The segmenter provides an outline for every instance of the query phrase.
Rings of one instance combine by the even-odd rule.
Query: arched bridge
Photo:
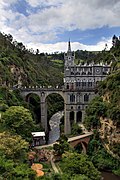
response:
[[[75,148],[78,144],[81,144],[82,146],[83,152],[86,154],[89,141],[90,141],[90,136],[94,135],[93,134],[93,132],[88,132],[88,133],[81,135],[69,138],[68,137],[68,141],[71,147]],[[46,145],[38,146],[37,148],[37,146],[34,148],[39,149],[53,146],[56,142],[54,142],[54,143]]]
[[[63,89],[53,88],[41,88],[35,87],[37,88],[33,87],[34,88],[30,87],[31,88],[20,88],[21,94],[23,97],[26,97],[30,95],[31,94],[36,94],[41,98],[41,102],[43,98],[44,100],[45,101],[48,95],[55,93],[61,95],[63,98],[63,100],[65,96],[64,95],[64,90]]]
[[[57,86],[58,87],[42,87],[44,86],[38,87],[33,87],[29,86],[29,88],[25,87],[19,87],[20,92],[22,96],[26,101],[30,102],[30,96],[33,94],[38,95],[40,99],[40,108],[41,114],[40,121],[45,131],[47,132],[48,128],[47,115],[47,100],[46,102],[47,97],[51,94],[58,94],[63,98],[64,102],[64,133],[67,134],[71,134],[71,127],[73,123],[83,122],[85,114],[85,108],[86,108],[88,104],[88,100],[87,98],[87,102],[85,98],[86,94],[87,93],[82,90],[73,90],[65,89],[65,88],[63,85],[61,88]],[[94,97],[94,92],[91,96],[91,98]]]
[[[81,135],[69,138],[68,139],[69,144],[74,148],[75,147],[79,144],[81,144],[83,149],[83,152],[86,154],[88,144],[90,140],[90,136],[93,135],[93,132],[91,132]]]
[[[66,93],[63,88],[59,89],[57,86],[56,88],[50,87],[47,88],[43,87],[33,87],[25,88],[27,87],[23,87],[19,88],[21,94],[24,99],[29,102],[29,97],[30,99],[31,94],[37,94],[35,95],[39,96],[40,100],[41,114],[41,118],[40,118],[42,126],[45,130],[46,132],[48,128],[47,125],[47,105],[46,98],[51,94],[58,94],[63,98],[64,102],[65,105],[66,103]],[[67,134],[67,123],[65,126],[65,131]],[[65,108],[64,111],[65,113]]]

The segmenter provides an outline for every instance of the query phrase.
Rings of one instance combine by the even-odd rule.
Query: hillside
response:
[[[21,43],[14,41],[11,35],[0,34],[0,50],[1,48],[0,57],[0,135],[1,139],[0,154],[0,178],[10,178],[35,179],[35,173],[29,169],[27,156],[29,146],[27,142],[31,142],[31,131],[40,131],[40,126],[36,125],[40,123],[40,106],[39,97],[33,96],[30,99],[30,105],[27,104],[21,97],[18,89],[11,91],[9,87],[12,86],[16,87],[23,86],[46,86],[51,85],[54,87],[57,85],[61,86],[63,83],[63,77],[64,53],[45,54],[40,52],[37,49],[35,53],[32,49],[29,50]],[[85,126],[89,129],[93,129],[94,134],[89,144],[88,152],[88,159],[86,159],[90,168],[89,160],[100,170],[106,170],[113,171],[115,174],[120,175],[120,170],[119,161],[114,158],[120,158],[120,100],[119,96],[120,92],[120,43],[118,39],[110,51],[94,52],[90,52],[78,50],[75,52],[76,56],[75,64],[87,62],[87,63],[91,62],[100,63],[98,62],[110,63],[112,60],[112,74],[108,76],[106,80],[100,83],[97,89],[98,96],[93,99],[86,110]],[[64,103],[60,96],[57,96],[53,94],[47,98],[48,112],[48,118],[50,118],[55,112],[63,109]],[[86,169],[85,174],[86,176],[86,172],[91,173],[88,169],[87,163],[85,161],[84,169]],[[76,160],[73,158],[71,162],[76,164]],[[72,156],[80,158],[78,153],[77,156]],[[109,153],[105,152],[106,148]],[[68,165],[69,166],[68,160],[66,161]],[[112,154],[112,156],[108,154]],[[79,168],[79,162],[78,163]]]
[[[105,147],[109,153],[118,158],[120,158],[120,41],[118,40],[116,44],[111,48],[110,53],[114,58],[112,64],[112,74],[107,77],[104,81],[99,84],[97,89],[98,91],[98,96],[93,99],[86,110],[86,113],[85,124],[88,129],[97,129],[99,132],[100,137]]]
[[[18,84],[25,86],[36,86],[45,85],[43,86],[51,85],[53,86],[62,84],[63,74],[62,70],[63,68],[59,65],[50,60],[48,56],[43,53],[39,54],[37,50],[35,54],[30,48],[30,50],[26,49],[24,45],[20,42],[14,41],[11,35],[4,35],[0,32],[0,50],[1,48],[0,57],[0,83],[1,85],[14,86]]]
[[[63,84],[63,80],[64,60],[64,53],[58,53],[48,54],[40,53],[38,49],[35,51],[32,49],[26,49],[22,42],[18,42],[13,40],[13,38],[9,33],[8,35],[0,33],[0,84],[2,85],[13,86],[17,86],[18,84],[24,86],[46,86],[50,85],[54,87],[55,86],[62,86]],[[108,61],[109,62],[115,58],[109,54],[111,53],[105,51],[101,52],[91,52],[79,50],[78,49],[75,53],[75,63],[77,64],[86,62],[88,63],[93,61],[97,63],[101,61],[105,61],[104,62]]]
[[[14,41],[11,35],[8,35],[0,33],[0,83],[2,86],[0,90],[1,92],[0,96],[1,106],[2,111],[8,107],[6,106],[18,105],[22,105],[27,106],[20,97],[18,92],[13,93],[8,90],[7,87],[14,86],[14,87],[21,86],[42,86],[40,85],[46,86],[51,85],[55,87],[57,85],[62,86],[63,82],[64,53],[60,53],[48,54],[40,53],[38,49],[34,52],[31,48],[30,50],[26,49],[24,45],[20,42]],[[119,99],[120,89],[120,69],[119,71],[120,63],[120,42],[116,36],[114,36],[113,41],[113,46],[110,51],[94,52],[90,52],[78,50],[75,52],[76,60],[77,64],[86,62],[88,63],[93,62],[97,63],[101,62],[108,63],[112,62],[112,74],[104,81],[99,84],[98,91],[99,97],[94,99],[90,104],[86,112],[87,115],[85,123],[88,128],[94,128],[102,124],[101,127],[103,130],[103,125],[107,120],[107,124],[113,124],[113,128],[116,127],[116,135],[119,131],[120,108],[119,110],[120,103]],[[49,119],[54,112],[56,108],[52,108],[51,103],[52,102],[50,96],[48,99],[48,104],[50,108],[48,114]],[[32,110],[35,107],[39,107],[38,99],[34,98],[34,105],[32,105]],[[63,104],[62,100],[58,97],[60,105],[60,111],[62,107],[63,109]],[[106,137],[105,131],[101,130],[101,138]],[[99,104],[101,109],[97,108],[97,111],[90,110],[94,108],[94,104],[96,108]],[[110,139],[113,133],[107,140],[110,145]],[[111,128],[109,127],[108,133],[110,134]],[[111,144],[111,148],[114,149],[114,148]],[[57,107],[59,107],[58,103]]]

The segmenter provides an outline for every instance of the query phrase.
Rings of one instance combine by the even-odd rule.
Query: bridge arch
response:
[[[89,141],[90,141],[90,136],[93,134],[91,133],[89,134],[77,136],[75,138],[73,137],[74,138],[69,138],[68,142],[69,142],[72,147],[75,148],[76,148],[80,143],[84,153],[86,154]]]
[[[45,102],[46,100],[46,99],[49,95],[56,94],[60,95],[63,99],[65,103],[65,97],[63,92],[57,91],[49,92],[51,91],[46,92],[42,91],[45,93]]]
[[[40,97],[38,93],[30,92],[31,93],[27,93],[25,97],[25,99],[28,103],[29,102],[29,98],[33,95],[35,95],[39,97],[40,100]]]
[[[41,108],[40,103],[41,105],[40,100],[41,102],[40,96],[36,93],[31,93],[27,94],[25,98],[26,102],[28,102],[30,110],[31,109],[33,113],[34,114],[32,114],[34,119],[36,123],[36,124],[40,123],[41,117],[40,119],[41,115]]]
[[[59,95],[63,98],[64,102],[65,105],[66,101],[66,96],[65,92],[60,89],[53,89],[49,88],[51,89],[46,88],[48,89],[42,88],[24,88],[26,89],[21,89],[21,93],[22,97],[26,100],[28,100],[31,94],[35,94],[39,96],[40,100],[41,110],[41,122],[42,126],[46,132],[47,130],[48,132],[47,119],[47,103],[46,101],[48,96],[52,94],[57,94]]]
[[[49,121],[53,115],[59,111],[64,111],[64,100],[63,95],[62,97],[60,93],[50,93],[48,94],[47,95],[45,99],[46,107],[46,111],[47,115],[46,113],[47,120],[48,130],[50,127]],[[52,111],[50,110],[51,108],[50,104],[52,104]],[[54,121],[53,122],[54,124]],[[64,122],[63,123],[64,125]]]
[[[87,151],[87,148],[88,144],[84,141],[83,140],[79,142],[74,146],[74,149],[78,151],[79,153],[83,152],[85,155]]]

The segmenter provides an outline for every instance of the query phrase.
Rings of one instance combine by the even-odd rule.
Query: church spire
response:
[[[70,40],[69,38],[68,47],[68,52],[71,52],[71,47]]]

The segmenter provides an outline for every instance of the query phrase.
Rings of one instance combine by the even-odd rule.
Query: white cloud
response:
[[[41,53],[42,52],[46,52],[50,53],[55,52],[66,52],[68,47],[68,43],[66,42],[59,42],[54,44],[49,44],[33,43],[28,43],[27,46],[29,48],[33,48],[34,50],[39,49]],[[77,42],[71,42],[71,46],[73,51],[75,51],[79,49],[80,50],[96,51],[100,51],[105,49],[105,45],[106,43],[108,47],[107,50],[109,50],[111,48],[112,44],[111,38],[102,40],[101,41],[94,45],[87,45]]]
[[[43,6],[41,7],[48,6],[56,6],[57,4],[57,6],[66,1],[64,0],[26,0],[30,6],[31,5],[33,7],[41,6],[39,7]]]
[[[54,6],[47,8],[46,8],[39,12],[29,17],[29,26],[34,30],[32,31],[36,31],[36,29],[35,25],[37,25],[38,30],[42,30],[45,31],[46,29],[50,30],[56,28],[54,29],[58,29],[62,28],[65,30],[69,29],[70,30],[76,29],[76,28],[84,30],[86,29],[95,28],[101,27],[107,25],[111,27],[112,26],[120,26],[120,20],[119,22],[120,13],[119,8],[120,10],[120,1],[118,0],[110,0],[112,1],[105,0],[101,2],[100,0],[90,0],[92,1],[86,0],[72,0],[66,1],[62,0],[50,1],[45,1],[41,0],[41,1],[36,0],[36,1],[31,0],[31,4],[35,2],[39,4],[46,4],[46,6],[51,4],[55,4],[58,5],[61,1],[61,6],[54,7]]]
[[[64,33],[64,31],[71,31],[77,29],[84,30],[89,29],[93,29],[105,26],[113,27],[116,26],[120,26],[120,19],[119,21],[120,13],[120,0],[103,0],[105,1],[97,0],[68,0],[70,1],[62,0],[26,0],[31,7],[31,13],[26,16],[18,12],[14,12],[10,7],[10,5],[14,5],[20,1],[16,0],[4,0],[0,0],[0,17],[1,21],[0,22],[1,32],[9,33],[13,35],[16,40],[21,41],[25,44],[34,48],[40,48],[40,51],[48,52],[55,51],[65,51],[66,47],[66,43],[62,42],[63,43],[49,44],[42,44],[44,43],[51,42],[54,40],[59,40],[58,35],[60,33]],[[104,48],[105,41],[101,40],[98,44],[94,45],[89,45],[89,46],[76,42],[72,43],[73,46],[73,50],[79,49],[96,50],[100,50]],[[32,8],[34,9],[38,7],[38,9],[32,13]],[[30,11],[27,8],[26,11]]]

